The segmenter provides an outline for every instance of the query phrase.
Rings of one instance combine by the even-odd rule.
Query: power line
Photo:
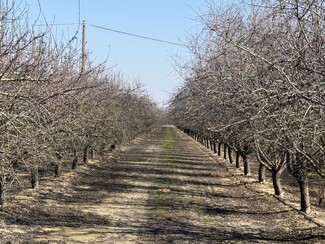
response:
[[[180,46],[184,46],[186,45],[174,42],[164,40],[150,37],[145,36],[131,33],[117,30],[109,28],[96,25],[88,24],[91,26],[96,28],[105,30],[117,33],[131,36],[135,37],[149,40],[159,42],[175,45]]]
[[[88,25],[96,28],[105,30],[117,33],[131,36],[148,40],[165,43],[174,45],[186,47],[184,44],[174,42],[160,39],[150,37],[136,34],[118,30],[113,29],[101,26],[89,24]],[[54,24],[35,24],[32,26],[65,26],[78,25],[82,25],[82,23],[62,23],[56,24],[52,23]]]

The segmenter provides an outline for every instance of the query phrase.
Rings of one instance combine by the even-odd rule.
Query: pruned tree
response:
[[[99,152],[106,144],[121,143],[127,140],[148,132],[159,124],[161,110],[157,106],[138,85],[132,87],[119,74],[107,73],[105,69],[105,63],[94,65],[89,59],[81,74],[80,69],[80,53],[76,40],[73,36],[68,42],[61,42],[55,39],[51,32],[51,26],[47,26],[44,30],[34,29],[29,23],[27,12],[19,7],[14,1],[1,1],[0,8],[0,137],[0,205],[4,207],[6,188],[20,176],[22,172],[29,171],[31,187],[36,188],[39,184],[39,169],[48,170],[54,168],[54,174],[59,177],[65,161],[71,162],[71,168],[77,167],[82,155],[84,163],[88,161],[90,155],[95,151]]]
[[[280,181],[282,171],[287,167],[297,180],[301,193],[301,210],[308,213],[310,209],[308,188],[309,174],[313,171],[324,177],[324,100],[325,96],[323,71],[324,67],[324,5],[323,1],[278,0],[270,1],[258,0],[247,3],[241,3],[223,7],[210,2],[208,13],[198,16],[204,27],[201,32],[191,38],[187,46],[193,55],[193,59],[179,67],[179,71],[185,78],[185,83],[182,89],[176,92],[171,101],[170,114],[176,125],[189,131],[193,131],[206,137],[207,130],[224,143],[235,149],[245,162],[249,155],[256,155],[260,165],[259,180],[264,181],[265,177],[264,172],[265,168],[271,172],[276,195],[283,196]],[[249,174],[249,165],[246,161],[245,174]]]

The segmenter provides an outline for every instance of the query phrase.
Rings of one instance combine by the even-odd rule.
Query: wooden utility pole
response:
[[[86,59],[86,24],[85,20],[83,20],[82,29],[82,48],[81,65],[81,75],[83,75],[85,71]]]

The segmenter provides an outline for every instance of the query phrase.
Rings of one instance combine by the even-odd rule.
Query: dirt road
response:
[[[166,126],[146,137],[137,140],[127,147],[122,148],[115,160],[94,161],[88,165],[80,167],[76,172],[65,174],[62,178],[50,181],[42,182],[39,190],[26,189],[14,198],[17,204],[10,206],[0,226],[0,243],[37,243],[283,243],[325,243],[325,231],[306,219],[299,213],[281,203],[272,196],[250,190],[243,177],[234,177],[226,165],[213,159],[189,137],[171,126]]]

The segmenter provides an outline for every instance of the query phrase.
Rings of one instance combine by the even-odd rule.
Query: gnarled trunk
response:
[[[309,189],[309,185],[307,177],[306,179],[298,180],[298,182],[300,190],[300,210],[305,213],[308,214],[310,213],[311,207],[310,202]]]
[[[264,166],[261,162],[259,165],[259,172],[258,179],[260,183],[264,183],[266,180],[265,172],[266,170],[265,164]]]
[[[290,173],[294,176],[298,183],[300,191],[300,210],[305,213],[307,214],[309,213],[311,209],[309,192],[308,171],[307,160],[299,153],[298,152],[295,156],[295,161],[290,161],[287,165]]]
[[[283,172],[275,168],[272,168],[271,170],[273,186],[274,187],[274,191],[275,195],[281,197],[283,196],[283,192],[281,182],[281,173]]]

